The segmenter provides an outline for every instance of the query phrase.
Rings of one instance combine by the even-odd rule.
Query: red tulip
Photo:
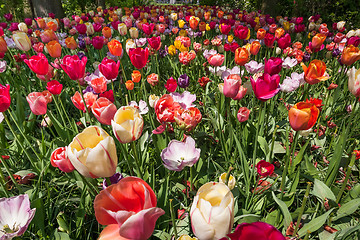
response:
[[[76,55],[70,56],[72,55],[65,55],[63,59],[63,64],[61,64],[62,69],[63,69],[70,78],[70,79],[74,80],[78,80],[84,77],[85,72],[85,68],[87,61],[87,57],[85,56],[80,60],[78,56]]]
[[[237,115],[238,121],[240,122],[244,122],[248,120],[250,114],[250,110],[246,107],[241,107],[238,112]]]
[[[151,47],[152,48],[157,51],[158,50],[160,49],[161,45],[161,40],[160,36],[158,37],[147,38],[147,40],[149,44]]]
[[[125,177],[116,184],[114,184],[101,191],[95,198],[94,203],[95,215],[98,222],[103,225],[108,225],[101,234],[99,239],[105,240],[109,239],[125,239],[142,240],[150,238],[154,230],[157,219],[166,212],[161,209],[156,207],[157,202],[156,195],[148,184],[140,178],[132,177]]]
[[[152,34],[153,30],[154,30],[155,24],[151,23],[145,23],[143,24],[142,25],[142,30],[143,30],[145,34],[149,35]]]
[[[265,177],[271,175],[274,171],[274,165],[270,163],[265,161],[266,160],[262,160],[258,162],[256,166],[257,170],[257,172],[260,176]]]
[[[278,45],[280,49],[285,49],[291,45],[291,39],[290,34],[286,33],[288,34],[285,34],[285,36],[279,38],[278,41]]]
[[[61,171],[66,172],[71,172],[75,169],[71,162],[70,161],[67,156],[66,149],[66,147],[59,147],[52,152],[50,160],[51,160],[51,165],[60,169]]]
[[[105,57],[99,65],[99,67],[98,65],[100,72],[107,78],[105,79],[111,80],[117,78],[119,70],[120,65],[120,61],[115,62],[115,61],[106,57]]]
[[[222,34],[227,35],[228,35],[231,30],[231,25],[229,25],[224,23],[220,25],[220,30]]]
[[[75,107],[84,112],[86,112],[86,109],[82,98],[80,93],[77,91],[71,99],[71,100],[75,106]],[[97,95],[96,95],[91,92],[88,92],[83,95],[87,108],[88,109],[90,109],[96,100],[97,99]]]
[[[270,34],[271,33],[266,33],[264,40],[265,45],[270,48],[273,47],[273,46],[275,39],[274,35]]]
[[[255,222],[253,223],[243,223],[238,225],[235,230],[234,233],[228,234],[228,238],[229,236],[231,240],[258,240],[256,239],[263,240],[285,240],[286,238],[282,235],[280,231],[273,226],[264,222]]]
[[[247,39],[249,31],[249,30],[246,26],[240,25],[236,27],[234,31],[234,35],[240,39],[244,40]]]
[[[175,79],[172,77],[170,77],[167,81],[165,85],[164,85],[167,90],[167,91],[172,92],[174,92],[175,91],[177,87],[177,83]]]
[[[255,95],[258,99],[262,101],[266,101],[276,95],[279,91],[280,90],[279,85],[280,81],[280,77],[278,74],[272,75],[272,76],[267,73],[265,73],[261,76],[256,78],[250,77],[252,87]]]
[[[10,85],[7,84],[4,86],[0,84],[0,112],[4,112],[9,108],[11,103],[10,90]]]
[[[157,118],[160,123],[169,122],[173,122],[175,121],[174,116],[176,110],[180,108],[181,108],[180,104],[174,101],[173,97],[171,95],[165,94],[157,101],[154,107]]]
[[[149,52],[148,48],[143,49],[141,48],[133,48],[129,50],[129,56],[132,64],[138,69],[142,69],[146,64],[148,59],[149,53]]]
[[[272,75],[280,73],[280,72],[282,68],[282,59],[277,57],[272,57],[268,59],[265,59],[265,62],[264,73],[268,73],[268,74]]]
[[[47,82],[47,87],[46,87],[49,92],[54,95],[59,95],[61,92],[63,88],[63,85],[58,82],[59,81],[53,80],[49,82]]]
[[[111,101],[112,102],[114,102],[114,97],[113,90],[109,90],[104,92],[100,94],[99,93],[99,97],[104,97]]]
[[[45,55],[41,53],[40,53],[37,55],[33,56],[29,59],[25,59],[24,61],[35,74],[44,75],[48,73],[49,65],[48,61]]]

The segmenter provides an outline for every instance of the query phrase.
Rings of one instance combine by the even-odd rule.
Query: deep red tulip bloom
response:
[[[103,47],[104,43],[104,38],[101,36],[96,36],[94,37],[93,37],[91,42],[94,48],[99,50]]]
[[[290,34],[286,33],[288,34],[285,34],[285,36],[279,38],[278,41],[278,45],[280,49],[285,49],[291,45],[291,39]]]
[[[0,84],[0,112],[4,112],[9,108],[11,103],[10,90],[10,85],[7,84],[4,86]]]
[[[228,35],[231,30],[231,25],[229,25],[224,23],[220,25],[220,30],[222,34],[227,35]]]
[[[25,59],[24,61],[35,74],[44,75],[46,75],[48,72],[49,68],[49,64],[47,59],[45,55],[41,53],[40,53],[37,55],[33,56],[29,59]]]
[[[76,55],[65,55],[63,59],[63,64],[61,64],[61,67],[72,80],[78,80],[84,77],[85,71],[85,67],[87,62],[87,58],[85,55],[80,61],[80,58]]]
[[[282,67],[282,59],[277,57],[272,57],[268,59],[265,59],[265,62],[264,73],[267,73],[271,75],[277,74],[281,71]]]
[[[278,74],[272,75],[272,76],[267,73],[264,73],[263,75],[259,77],[254,79],[253,77],[250,78],[252,87],[255,95],[258,99],[262,101],[266,101],[274,96],[278,93],[280,89],[279,85],[280,81],[280,77]]]
[[[77,26],[75,27],[79,34],[85,34],[87,30],[87,28],[85,24],[77,24],[79,25],[75,25]]]
[[[257,170],[257,172],[260,176],[265,177],[269,176],[270,175],[274,172],[274,165],[270,163],[265,161],[266,160],[262,160],[258,162],[256,166]]]
[[[145,34],[149,35],[152,34],[153,30],[154,30],[155,24],[151,23],[145,23],[143,24],[142,25],[142,30],[143,30]]]
[[[257,239],[266,240],[285,240],[285,237],[282,235],[280,231],[273,226],[264,222],[255,222],[253,223],[243,223],[238,225],[235,230],[234,233],[228,234],[228,237],[232,240],[253,240]]]
[[[161,40],[160,35],[159,37],[155,37],[149,38],[147,40],[149,44],[153,49],[157,51],[158,50],[160,49],[161,45]]]
[[[273,46],[275,39],[274,35],[273,35],[269,33],[268,33],[265,35],[264,42],[267,47],[273,47]]]
[[[106,57],[105,57],[99,65],[99,69],[102,74],[107,78],[105,79],[111,80],[117,78],[120,65],[120,61],[115,62],[115,61]]]
[[[177,86],[177,81],[172,77],[170,77],[167,81],[165,85],[164,85],[167,90],[167,91],[172,92],[174,92],[176,90]]]
[[[132,64],[138,69],[142,69],[146,64],[149,56],[149,52],[148,48],[143,49],[141,48],[133,48],[129,50],[129,56]]]
[[[240,39],[244,40],[245,39],[248,37],[249,30],[246,26],[240,25],[236,27],[234,31],[234,35]]]
[[[104,97],[111,101],[112,102],[114,102],[114,97],[113,90],[109,90],[104,92],[100,94],[99,93],[99,97]]]
[[[46,87],[49,92],[54,95],[59,95],[61,92],[63,88],[63,85],[61,84],[57,81],[56,80],[52,80],[52,81],[47,82],[47,87]]]

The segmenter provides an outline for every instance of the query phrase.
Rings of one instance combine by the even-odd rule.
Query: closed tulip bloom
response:
[[[133,82],[136,83],[140,82],[141,78],[141,74],[140,71],[136,70],[134,70],[131,75],[132,79]]]
[[[107,98],[101,97],[94,102],[94,103],[92,107],[92,112],[96,118],[99,122],[105,125],[111,125],[111,121],[114,117],[115,114],[117,110],[116,106],[109,100]]]
[[[38,115],[42,115],[46,114],[47,110],[47,103],[48,103],[45,97],[42,93],[38,92],[31,92],[26,98],[26,99],[28,102],[31,110],[33,114]]]
[[[0,53],[6,53],[7,51],[7,44],[3,37],[1,35],[0,38]]]
[[[274,35],[270,34],[271,33],[266,33],[264,40],[265,45],[270,48],[272,48],[274,43],[275,39]]]
[[[327,81],[325,80],[329,79],[329,75],[326,72],[326,65],[323,61],[314,59],[310,62],[309,67],[305,67],[307,66],[303,63],[301,64],[304,71],[304,78],[306,82],[312,85],[318,83],[322,81]]]
[[[17,48],[23,51],[29,51],[31,48],[31,42],[26,33],[22,32],[15,32],[14,34],[13,32],[12,39],[13,39],[15,44]]]
[[[114,175],[118,161],[115,142],[113,138],[106,133],[103,129],[97,126],[90,126],[85,128],[82,132],[75,136],[73,140],[67,148],[67,154],[69,159],[77,171],[81,174],[86,177],[98,178],[99,177],[109,177]]]
[[[142,29],[145,34],[150,35],[151,35],[155,27],[155,24],[153,23],[145,23],[143,24],[142,25]]]
[[[111,28],[107,27],[105,27],[102,29],[102,33],[104,37],[108,39],[111,38],[112,35]]]
[[[101,73],[109,80],[116,79],[118,75],[120,65],[120,61],[115,62],[115,61],[106,57],[105,57],[99,65],[100,66],[98,66]]]
[[[11,103],[10,90],[10,85],[6,84],[5,86],[0,84],[0,112],[4,112],[9,108]]]
[[[79,55],[65,55],[63,59],[63,63],[60,65],[61,67],[72,80],[78,80],[84,77],[85,73],[85,69],[87,61],[87,57],[85,56],[80,60],[78,56]]]
[[[234,198],[229,188],[223,183],[209,182],[200,187],[193,201],[190,212],[191,224],[194,235],[200,239],[216,240],[225,237],[231,230],[234,219]]]
[[[253,55],[257,55],[260,49],[261,45],[259,41],[253,41],[250,46],[250,53]]]
[[[133,27],[129,29],[130,37],[134,39],[137,39],[139,36],[139,32],[137,28]]]
[[[161,153],[161,157],[163,161],[164,166],[168,169],[174,171],[179,171],[183,170],[187,166],[192,167],[199,159],[201,150],[199,148],[195,148],[195,140],[189,136],[187,136],[184,142],[175,140],[171,140],[167,147],[168,148],[163,149]]]
[[[135,49],[130,49],[129,52],[129,56],[132,64],[138,69],[142,69],[146,64],[149,56],[149,52],[148,48],[143,49],[141,48],[137,48]]]
[[[87,28],[85,24],[77,24],[75,27],[79,34],[85,34],[87,30]]]
[[[208,61],[211,66],[221,66],[223,63],[225,59],[225,56],[221,54],[214,54],[207,58]]]
[[[41,40],[45,43],[47,43],[53,40],[58,40],[57,36],[56,36],[54,31],[50,29],[48,29],[46,30],[40,34],[40,36]]]
[[[52,81],[47,82],[47,87],[46,87],[49,92],[54,95],[59,95],[61,92],[63,88],[63,85],[61,84],[57,81],[56,80],[52,80]]]
[[[351,93],[356,97],[360,97],[360,69],[356,70],[354,66],[353,69],[352,67],[348,72],[348,88]]]
[[[129,239],[134,240],[145,240],[150,238],[154,230],[157,219],[166,212],[161,209],[156,207],[157,201],[155,193],[147,183],[141,179],[136,177],[125,177],[117,183],[111,185],[99,193],[94,200],[95,215],[98,222],[103,225],[108,225],[101,233],[98,240],[112,240],[116,239],[121,240]]]
[[[284,240],[286,239],[278,229],[277,229],[273,226],[264,222],[254,222],[252,223],[243,223],[238,225],[233,233],[226,235],[232,240],[248,240],[252,239],[271,240]]]
[[[220,30],[222,34],[227,35],[228,35],[231,30],[231,25],[225,24],[224,23],[220,25]]]
[[[304,102],[300,102],[296,104],[288,111],[289,120],[290,124],[293,130],[298,131],[303,130],[307,130],[313,127],[315,124],[319,115],[319,110],[315,105],[315,104],[308,102],[309,103]]]
[[[90,22],[86,22],[88,23],[85,23],[87,29],[86,32],[87,35],[93,35],[95,32],[94,27]]]
[[[238,110],[237,117],[238,121],[240,122],[244,122],[248,120],[250,114],[250,110],[246,107],[242,107]]]
[[[147,38],[147,40],[149,44],[151,47],[152,48],[157,51],[158,50],[160,49],[161,45],[161,38],[159,37],[154,37],[150,38]]]
[[[118,30],[120,34],[120,35],[125,36],[127,33],[127,27],[124,23],[120,23],[118,26]]]
[[[134,88],[134,82],[131,80],[127,80],[129,81],[126,81],[125,85],[127,90],[133,90]]]
[[[265,38],[266,32],[267,31],[261,28],[259,30],[258,28],[257,35],[257,39],[261,40]]]
[[[115,135],[119,142],[124,143],[128,143],[137,140],[141,136],[144,124],[142,116],[140,115],[139,108],[134,107],[130,106],[124,106],[119,108],[116,113],[113,120],[111,122],[112,128]]]
[[[237,50],[236,48],[235,55],[235,63],[238,65],[242,66],[246,64],[248,62],[249,58],[249,54],[247,50],[245,49],[247,48],[238,48]]]
[[[248,35],[250,31],[246,26],[240,25],[238,26],[234,29],[234,35],[240,39],[243,40],[247,39]]]
[[[55,40],[54,40],[50,41],[50,42],[46,44],[46,48],[50,56],[54,58],[60,58],[61,56],[61,54],[62,48],[59,42]]]
[[[281,58],[277,57],[272,57],[268,59],[265,59],[265,62],[264,73],[268,73],[268,74],[272,75],[280,73],[280,72],[282,68],[282,62],[283,62]]]
[[[360,52],[359,48],[352,45],[348,45],[343,51],[341,58],[341,63],[345,64],[345,65],[349,66],[353,64],[360,59]]]
[[[99,50],[103,48],[101,47],[103,47],[105,42],[104,43],[104,38],[101,36],[96,36],[92,38],[91,43],[92,44],[94,48]]]
[[[319,49],[325,40],[326,38],[327,37],[323,34],[319,33],[315,35],[312,39],[311,45],[313,49]]]
[[[276,41],[278,41],[278,45],[280,49],[285,49],[290,46],[291,46],[291,39],[290,34],[286,33],[288,34],[285,34],[285,36],[281,37]]]
[[[22,22],[18,24],[18,29],[23,32],[27,33],[28,32],[28,28],[26,24],[23,22]]]
[[[280,77],[278,74],[272,75],[272,76],[267,73],[265,73],[258,77],[250,77],[251,83],[253,90],[254,93],[257,98],[262,101],[267,101],[278,93],[280,89],[279,82],[280,84]]]
[[[199,23],[199,19],[197,17],[193,16],[191,16],[189,20],[189,25],[192,30],[196,30],[197,27]]]
[[[115,56],[121,56],[122,54],[122,46],[121,42],[117,41],[119,40],[114,39],[107,43],[110,53]]]
[[[235,74],[230,74],[229,76],[224,79],[223,93],[225,97],[234,98],[238,94],[241,83],[241,79],[239,75]]]
[[[62,171],[67,173],[71,172],[75,169],[71,162],[70,161],[67,156],[67,152],[66,147],[59,147],[52,152],[50,160],[51,160],[51,165],[58,168]]]
[[[44,75],[48,73],[49,65],[48,61],[45,55],[41,53],[40,53],[37,55],[33,56],[29,59],[25,59],[24,61],[35,74]]]
[[[147,81],[150,85],[155,86],[158,84],[159,80],[159,78],[158,74],[153,73],[151,74],[147,77]]]
[[[75,37],[68,37],[65,39],[65,43],[67,47],[68,48],[73,50],[77,48],[78,45],[77,44],[74,38]]]

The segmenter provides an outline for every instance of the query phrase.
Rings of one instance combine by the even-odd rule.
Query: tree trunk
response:
[[[276,17],[279,13],[279,8],[277,6],[278,1],[276,0],[263,0],[261,5],[261,9],[263,14],[268,14],[274,17]]]
[[[56,18],[62,18],[65,16],[64,13],[61,0],[31,0],[34,11],[35,18],[36,17],[47,17],[49,13],[54,13]]]
[[[97,6],[101,6],[104,10],[105,8],[105,0],[97,0]]]

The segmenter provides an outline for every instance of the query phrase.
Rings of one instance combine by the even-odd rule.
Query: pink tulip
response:
[[[221,66],[223,63],[225,59],[224,55],[219,54],[216,54],[212,55],[207,59],[210,65],[213,66]]]
[[[224,79],[224,83],[223,92],[225,96],[226,97],[235,98],[239,92],[240,87],[241,83],[241,79],[239,75],[235,74],[230,74],[229,76]]]
[[[120,61],[115,62],[115,61],[106,57],[105,57],[99,65],[99,69],[102,74],[107,78],[105,79],[111,80],[117,78],[119,70],[120,65]]]
[[[87,57],[84,56],[80,61],[80,58],[76,55],[72,55],[74,56],[69,55],[65,55],[63,59],[63,64],[61,64],[62,69],[63,69],[70,78],[70,79],[74,80],[78,80],[84,77],[85,72],[85,68],[87,61]]]
[[[45,97],[42,93],[38,92],[31,92],[26,98],[26,99],[28,102],[31,110],[33,114],[38,115],[42,115],[46,114],[47,110],[47,101]]]
[[[278,74],[272,75],[272,76],[267,73],[264,74],[256,78],[250,77],[252,87],[255,95],[258,99],[262,101],[266,101],[274,96],[278,93],[280,89],[279,85],[280,81],[280,77]]]
[[[246,88],[242,86],[240,86],[238,93],[233,99],[236,100],[240,100],[245,96],[247,92],[247,88]]]
[[[238,120],[239,122],[243,122],[247,121],[249,117],[250,111],[247,107],[241,107],[238,112],[237,115]]]
[[[106,98],[102,97],[100,97],[100,98],[96,100],[92,107],[92,112],[98,121],[103,124],[107,125],[111,125],[111,121],[114,117],[115,113],[117,112],[117,108],[116,107],[111,101]]]
[[[44,75],[48,73],[49,65],[48,61],[45,55],[41,53],[40,53],[37,55],[33,56],[29,59],[25,59],[24,61],[35,74]]]

